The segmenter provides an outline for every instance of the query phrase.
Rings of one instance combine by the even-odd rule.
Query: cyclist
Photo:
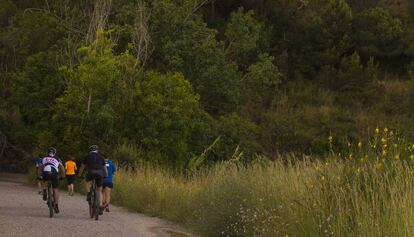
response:
[[[36,174],[38,174],[40,166],[42,165],[42,155],[39,154],[35,161],[36,170]],[[37,177],[38,194],[42,194],[42,182],[41,178]]]
[[[64,168],[62,164],[59,160],[60,160],[56,155],[56,149],[52,147],[48,149],[48,155],[42,158],[42,163],[40,167],[39,168],[39,172],[38,174],[40,178],[44,181],[48,180],[51,182],[53,190],[54,202],[55,204],[54,209],[55,213],[60,213],[58,205],[59,199],[59,192],[58,188],[59,182],[59,178],[58,173],[60,172],[63,178],[65,173]],[[45,183],[43,181],[43,200],[47,201],[47,196]]]
[[[105,159],[105,164],[107,168],[108,172],[108,177],[106,177],[103,181],[102,198],[103,196],[103,205],[105,209],[106,212],[109,212],[109,206],[111,194],[111,190],[113,189],[113,176],[116,171],[116,167],[109,159]]]
[[[73,196],[74,194],[74,184],[75,174],[77,170],[77,166],[75,162],[74,163],[74,158],[73,156],[69,156],[69,160],[65,162],[66,177],[67,181],[68,195]]]
[[[91,185],[91,180],[95,179],[98,190],[98,194],[102,192],[102,179],[108,176],[108,172],[106,167],[104,158],[98,153],[98,145],[91,145],[89,148],[89,154],[86,156],[84,158],[79,171],[78,177],[81,177],[86,166],[87,170],[86,181],[87,201],[90,202],[91,195],[90,191]],[[99,210],[99,214],[102,215],[103,213],[102,200],[101,195],[97,195],[98,197],[98,201],[100,206]]]

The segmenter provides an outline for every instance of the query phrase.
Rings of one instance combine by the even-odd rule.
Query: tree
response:
[[[399,56],[402,52],[403,49],[401,41],[403,31],[401,23],[399,19],[393,17],[386,9],[376,7],[366,10],[357,15],[354,20],[353,25],[355,33],[353,38],[357,51],[366,57],[392,57]]]
[[[244,93],[244,100],[253,102],[258,103],[255,105],[269,105],[276,91],[277,87],[281,82],[282,76],[278,69],[274,64],[274,58],[266,54],[260,54],[257,62],[249,66],[248,71],[245,75],[243,82],[243,90],[248,93]]]
[[[22,70],[13,81],[11,95],[8,101],[12,112],[16,107],[15,113],[20,113],[21,126],[14,127],[14,134],[20,145],[27,149],[33,149],[36,144],[36,140],[43,131],[52,129],[51,123],[56,103],[56,99],[62,94],[64,87],[63,81],[58,72],[56,61],[56,52],[41,52],[28,57],[25,65]]]
[[[252,10],[245,12],[243,8],[239,8],[232,13],[226,27],[224,34],[226,38],[226,53],[229,58],[237,62],[242,68],[246,68],[250,58],[252,57],[257,49],[257,44],[259,40],[261,28],[261,24],[255,19],[254,19]]]
[[[123,55],[118,56],[113,54],[113,43],[102,34],[88,47],[79,48],[79,54],[82,55],[81,63],[73,69],[63,67],[62,69],[67,75],[69,79],[68,85],[62,97],[58,98],[58,103],[55,120],[55,127],[59,128],[59,137],[74,150],[84,150],[89,143],[110,144],[119,136],[118,131],[123,114],[123,109],[128,103],[128,95],[127,84],[122,70],[126,63]]]
[[[163,164],[175,165],[181,168],[189,157],[188,143],[191,133],[198,116],[198,97],[193,91],[189,82],[185,79],[181,73],[169,73],[165,75],[153,72],[148,72],[137,84],[135,95],[134,108],[132,111],[127,123],[130,130],[128,137],[137,141],[140,147],[147,152],[161,154],[161,160],[153,160],[153,162],[160,162]],[[154,157],[148,157],[148,159],[154,159]]]

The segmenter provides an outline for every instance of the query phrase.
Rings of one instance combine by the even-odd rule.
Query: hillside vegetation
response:
[[[6,163],[8,168],[18,170],[24,166],[20,157],[39,154],[49,146],[55,146],[63,157],[70,154],[80,157],[90,144],[99,144],[105,153],[127,167],[140,163],[161,165],[179,170],[190,170],[202,163],[209,164],[234,158],[247,162],[263,156],[275,159],[284,154],[305,154],[314,157],[328,157],[330,144],[327,139],[331,136],[338,149],[347,149],[347,143],[366,139],[377,126],[400,130],[407,139],[413,138],[414,70],[414,2],[409,0],[386,1],[382,0],[261,0],[249,1],[229,0],[225,1],[203,0],[58,0],[2,0],[0,6],[0,163]]]

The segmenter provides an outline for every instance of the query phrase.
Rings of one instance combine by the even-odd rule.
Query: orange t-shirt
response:
[[[70,160],[65,163],[66,175],[75,175],[75,172],[77,169],[76,163],[73,161]]]

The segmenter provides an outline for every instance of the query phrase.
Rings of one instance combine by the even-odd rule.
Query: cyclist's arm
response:
[[[78,173],[78,177],[81,177],[83,173],[83,171],[85,168],[85,164],[82,163]]]
[[[41,177],[41,174],[44,166],[45,165],[41,164],[37,167],[37,173],[38,177]]]
[[[60,162],[59,165],[59,170],[61,174],[61,177],[65,177],[65,168]]]
[[[108,177],[108,171],[106,165],[103,165],[102,168],[104,172],[104,177]]]

